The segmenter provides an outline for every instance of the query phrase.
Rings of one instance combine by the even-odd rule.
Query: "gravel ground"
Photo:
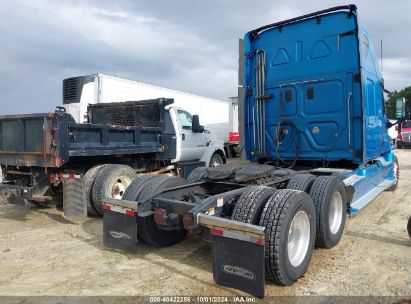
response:
[[[126,254],[105,249],[102,245],[102,220],[93,217],[82,224],[73,224],[65,220],[61,211],[54,209],[42,209],[8,205],[1,202],[0,207],[0,295],[50,295],[59,296],[82,295],[137,295],[141,296],[172,295],[236,296],[244,293],[215,285],[212,277],[210,245],[193,235],[189,235],[185,241],[169,248],[159,249],[140,244],[137,254]],[[401,179],[397,192],[385,192],[357,216],[348,220],[344,235],[339,245],[331,250],[316,249],[307,274],[293,286],[285,287],[267,284],[266,292],[267,296],[289,296],[302,295],[335,296],[343,295],[358,296],[411,296],[411,243],[406,230],[407,221],[411,213],[411,150],[398,150],[401,170]]]

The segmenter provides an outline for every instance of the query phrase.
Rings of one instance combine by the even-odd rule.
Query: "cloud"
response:
[[[411,85],[411,73],[410,75],[411,67],[411,59],[409,58],[399,57],[401,58],[387,58],[383,59],[383,70],[385,86],[391,90],[399,90],[403,88],[405,84]]]

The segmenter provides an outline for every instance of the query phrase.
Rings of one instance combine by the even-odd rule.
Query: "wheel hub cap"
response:
[[[333,195],[329,211],[329,224],[330,230],[332,234],[336,234],[339,230],[341,225],[343,212],[343,206],[341,194],[337,191],[336,190]]]
[[[308,215],[305,211],[298,211],[295,215],[291,223],[288,234],[288,242],[287,247],[288,257],[290,262],[292,266],[296,267],[300,265],[303,261],[306,256],[308,249],[310,241],[310,223]]]
[[[131,182],[130,180],[124,177],[118,177],[114,182],[111,188],[111,197],[115,199],[122,199],[123,196],[125,191]]]

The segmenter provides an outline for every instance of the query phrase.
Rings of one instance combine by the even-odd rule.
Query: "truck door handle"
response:
[[[183,142],[185,139],[185,134],[183,132],[182,137]]]

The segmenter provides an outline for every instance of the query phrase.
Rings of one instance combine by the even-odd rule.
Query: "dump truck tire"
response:
[[[104,164],[102,165],[98,165],[88,170],[83,177],[83,189],[85,196],[85,197],[87,204],[87,210],[88,214],[95,216],[96,216],[100,215],[94,206],[92,199],[92,188],[96,177],[98,173],[105,165]]]
[[[131,183],[137,176],[135,172],[131,167],[124,165],[114,165],[110,164],[100,169],[95,179],[92,189],[92,201],[95,208],[97,212],[101,215],[103,214],[103,210],[102,206],[104,198],[112,198],[121,199],[123,196],[127,188]]]
[[[316,177],[314,175],[308,174],[295,174],[289,181],[286,188],[290,189],[303,191],[307,193],[309,193],[309,192],[314,181]]]
[[[222,157],[219,153],[217,153],[217,152],[213,154],[211,158],[210,157],[209,167],[214,167],[224,164],[224,161]]]
[[[154,215],[143,217],[138,217],[137,222],[137,229],[139,237],[148,244],[158,247],[165,247],[173,245],[181,241],[185,238],[187,231],[182,228],[178,230],[163,230],[158,228],[154,220]],[[140,193],[137,198],[128,197],[128,196],[123,199],[136,200],[143,202],[151,198],[163,190],[169,188],[183,185],[188,183],[182,178],[162,175],[164,176],[157,176],[149,180]]]
[[[236,203],[232,213],[231,219],[234,220],[245,223],[258,224],[259,222],[262,211],[268,199],[277,189],[271,187],[263,186],[251,186],[240,196]]]
[[[400,175],[400,169],[398,159],[396,155],[394,158],[394,171],[395,183],[387,190],[393,192],[398,188],[398,186]]]
[[[207,167],[198,167],[191,171],[186,180],[189,183],[195,183],[201,181],[207,174]]]
[[[315,179],[310,191],[310,195],[314,203],[316,210],[317,225],[316,246],[323,248],[332,248],[338,244],[342,236],[345,225],[347,206],[347,197],[344,186],[340,179],[336,176],[320,176]]]
[[[314,247],[316,227],[315,208],[311,198],[307,193],[301,191],[288,189],[283,189],[277,191],[271,195],[264,207],[260,220],[259,225],[265,227],[265,273],[267,279],[281,285],[291,285],[304,275],[310,263]]]

